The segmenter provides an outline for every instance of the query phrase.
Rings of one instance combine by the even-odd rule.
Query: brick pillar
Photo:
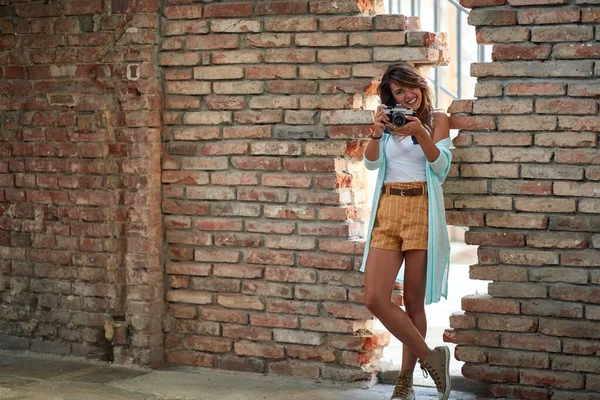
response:
[[[453,173],[445,185],[450,224],[470,226],[465,242],[478,246],[478,263],[470,268],[471,279],[491,280],[487,295],[466,296],[462,301],[462,311],[453,315],[444,339],[457,344],[456,357],[465,362],[463,373],[466,377],[491,382],[492,395],[526,399],[570,399],[587,400],[600,398],[600,366],[598,348],[600,336],[600,167],[598,97],[600,93],[600,48],[600,8],[585,0],[572,4],[556,4],[535,0],[466,1],[462,4],[472,8],[468,22],[476,26],[478,43],[493,44],[493,62],[472,65],[471,74],[477,77],[476,100],[455,101],[450,108],[452,126],[461,131],[455,142]]]
[[[115,360],[115,362],[157,366],[163,362],[163,342],[160,317],[164,300],[161,255],[160,175],[161,92],[154,57],[158,23],[158,1],[133,1],[5,1],[0,8],[0,115],[0,347]]]
[[[166,0],[161,26],[160,65],[164,67],[164,91],[166,96],[162,207],[166,229],[169,314],[165,320],[167,360],[173,363],[333,380],[372,382],[387,335],[372,333],[373,318],[363,305],[363,278],[359,268],[363,250],[361,218],[364,202],[361,141],[368,136],[377,80],[390,62],[404,60],[427,67],[444,61],[443,36],[419,31],[418,19],[374,14],[382,11],[381,2],[367,1],[258,1],[181,5],[179,0]]]

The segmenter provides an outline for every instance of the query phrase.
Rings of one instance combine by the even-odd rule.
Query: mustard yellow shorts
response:
[[[428,228],[428,201],[426,187],[426,182],[410,182],[408,183],[396,183],[384,184],[385,193],[381,193],[377,209],[375,222],[371,237],[370,248],[374,248],[397,251],[418,250],[427,250]],[[417,189],[422,187],[422,194],[408,196],[399,193],[406,193],[396,189]],[[389,191],[393,191],[399,194],[393,194]]]

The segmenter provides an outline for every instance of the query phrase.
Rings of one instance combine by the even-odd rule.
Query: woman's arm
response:
[[[380,151],[380,143],[382,139],[383,132],[385,129],[387,123],[389,123],[389,119],[386,114],[381,111],[386,105],[381,105],[377,107],[376,112],[374,116],[374,127],[372,135],[368,145],[365,151],[365,157],[366,161],[377,161],[379,157]]]

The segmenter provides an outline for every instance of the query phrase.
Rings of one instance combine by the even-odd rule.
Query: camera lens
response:
[[[406,121],[406,120],[403,114],[399,113],[393,115],[392,122],[395,126],[401,126],[405,125]]]

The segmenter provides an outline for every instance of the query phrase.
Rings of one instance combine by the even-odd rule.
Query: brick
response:
[[[532,233],[527,236],[527,243],[528,247],[555,248],[571,248],[584,249],[588,247],[589,243],[588,235],[583,234],[563,233],[553,232],[544,232],[540,233]]]
[[[210,93],[210,82],[192,82],[188,81],[184,82],[175,81],[165,82],[165,89],[166,93],[171,93],[179,95],[202,95]]]
[[[372,123],[372,116],[370,111],[356,110],[340,110],[336,111],[325,111],[321,113],[321,123],[327,125],[350,124],[370,124],[370,120]]]
[[[167,300],[171,302],[175,302],[193,304],[209,304],[213,302],[213,295],[210,293],[191,291],[178,290],[174,291],[169,291],[167,294]]]
[[[513,250],[515,251],[503,250],[499,250],[499,260],[501,263],[512,264],[536,266],[549,265],[558,265],[558,254],[548,251]]]
[[[514,164],[465,164],[461,166],[461,175],[464,177],[495,178],[518,178],[518,165]]]
[[[181,66],[196,65],[200,64],[200,55],[197,53],[188,52],[186,53],[166,53],[162,52],[160,56],[159,64],[163,66]]]
[[[500,6],[505,4],[505,0],[476,0],[478,1],[470,0],[460,0],[459,2],[463,7],[468,8],[484,7],[491,6]]]
[[[525,350],[553,352],[561,352],[561,343],[560,339],[546,336],[543,336],[536,333],[529,334],[517,333],[501,333],[500,336],[501,347],[521,350]]]
[[[524,117],[502,116],[499,118],[498,125],[499,129],[507,131],[544,131],[555,130],[557,125],[557,118],[554,116],[534,116]]]
[[[588,41],[593,40],[593,31],[591,26],[567,26],[558,27],[554,26],[550,27],[542,26],[532,28],[531,42],[565,42]]]
[[[494,117],[484,116],[458,116],[454,115],[449,118],[450,129],[473,130],[488,130],[495,129],[496,125]]]
[[[600,164],[600,156],[596,150],[592,149],[558,149],[555,153],[555,160],[557,163],[574,164]]]
[[[225,4],[210,4],[204,6],[204,18],[213,18],[236,17],[247,17],[252,15],[252,4],[246,3],[229,3]]]
[[[228,80],[242,78],[244,77],[244,70],[242,67],[230,66],[232,67],[220,66],[218,67],[198,67],[194,68],[194,79],[201,80]]]
[[[501,283],[490,283],[488,286],[488,294],[494,297],[504,297],[527,298],[543,298],[547,297],[547,289],[546,285],[533,284],[505,283]]]
[[[352,333],[358,331],[363,324],[357,321],[347,320],[338,320],[327,318],[305,317],[301,317],[301,328],[305,330],[314,331],[340,333]]]
[[[550,82],[531,83],[519,82],[515,82],[513,83],[508,83],[505,88],[505,94],[511,96],[529,96],[533,95],[542,96],[565,95],[565,84]]]
[[[527,368],[549,368],[550,362],[548,354],[537,352],[531,352],[519,351],[507,352],[506,350],[496,349],[489,349],[487,354],[488,358],[488,363],[492,365],[509,366],[515,366]]]
[[[308,1],[295,1],[279,1],[275,2],[269,1],[262,1],[257,3],[255,9],[255,15],[285,15],[306,14],[308,9]]]
[[[550,58],[551,47],[547,45],[536,45],[527,43],[525,44],[498,44],[494,45],[492,53],[492,58],[494,61],[507,60],[544,60]]]
[[[503,85],[498,82],[477,82],[475,86],[475,97],[479,98],[486,97],[492,97],[501,96],[503,92]]]
[[[600,201],[596,200],[587,199],[583,199],[579,201],[579,211],[585,213],[598,213],[598,210],[600,210]]]
[[[576,7],[565,7],[561,8],[549,8],[539,9],[519,10],[517,13],[517,20],[520,25],[558,24],[571,23],[580,21],[580,10]]]
[[[484,226],[483,213],[477,212],[463,212],[447,211],[446,216],[447,224],[454,226],[466,226],[471,227]]]
[[[591,180],[596,180],[594,181],[600,180],[600,167],[595,166],[586,168],[586,172],[585,175],[586,179]]]
[[[482,232],[468,231],[465,235],[465,244],[484,246],[496,246],[519,247],[523,247],[525,244],[525,236],[521,234],[501,232]]]
[[[284,350],[283,346],[272,344],[263,344],[247,341],[239,341],[234,344],[234,350],[235,354],[242,356],[251,356],[272,359],[280,359],[284,358]]]
[[[491,280],[515,282],[527,281],[527,269],[520,267],[508,266],[496,267],[492,267],[480,265],[471,265],[469,275],[471,279]]]
[[[552,192],[551,182],[545,181],[535,181],[501,180],[494,180],[492,183],[491,192],[501,194],[534,194],[539,196],[546,195],[550,195]]]
[[[209,34],[207,35],[196,36],[192,35],[186,37],[186,48],[190,50],[234,49],[239,47],[239,36],[232,34]]]
[[[465,208],[470,209],[477,209],[500,210],[512,210],[512,200],[510,197],[490,196],[461,196],[454,201],[454,208],[461,209]]]
[[[549,5],[555,5],[568,4],[568,1],[562,0],[508,0],[509,5],[518,7],[521,6],[533,6],[538,5],[542,6]]]
[[[520,198],[516,198],[514,205],[516,211],[535,212],[574,212],[576,209],[575,201],[570,199],[555,199],[551,198],[545,199]]]
[[[493,162],[508,162],[531,163],[548,163],[551,159],[554,151],[546,149],[531,149],[509,148],[495,148],[492,150]]]
[[[261,25],[260,21],[256,20],[230,19],[216,19],[210,21],[210,28],[212,32],[217,33],[240,33],[257,32],[261,32]]]
[[[272,142],[252,142],[251,145],[251,153],[254,155],[300,155],[302,152],[302,148],[300,144],[291,142],[286,143]]]
[[[530,40],[530,29],[525,27],[514,27],[509,27],[494,28],[484,27],[478,28],[476,32],[476,39],[478,44],[488,44],[507,43],[526,42]]]
[[[266,90],[268,93],[285,94],[302,94],[315,93],[317,89],[317,82],[300,80],[279,80],[277,81],[268,81],[266,84]]]
[[[592,182],[583,183],[575,182],[555,182],[554,185],[554,191],[555,195],[560,196],[569,196],[592,197],[597,197],[600,192],[600,184]]]
[[[589,63],[584,61],[547,61],[543,62],[539,61],[509,61],[498,63],[473,63],[471,66],[471,76],[478,77],[489,77],[493,76],[502,77],[538,77],[542,78],[555,77],[587,77],[592,75],[593,66]]]
[[[313,283],[316,281],[316,272],[311,270],[298,268],[272,267],[267,267],[265,270],[265,279],[270,280],[284,282],[290,282]],[[298,286],[294,290],[299,291]]]
[[[591,355],[596,354],[597,350],[597,342],[593,341],[577,339],[569,339],[565,338],[562,342],[563,342],[563,353],[568,354]]]
[[[594,97],[600,95],[600,84],[597,84],[591,81],[586,82],[578,82],[572,83],[568,85],[568,92],[569,96],[586,97]]]
[[[582,305],[565,302],[559,302],[547,300],[536,300],[534,301],[526,301],[521,303],[522,314],[531,315],[538,315],[551,317],[576,318],[583,318],[583,309]]]
[[[296,285],[295,290],[295,298],[302,300],[347,300],[346,290],[341,287],[329,287],[321,285]]]
[[[598,110],[598,103],[592,100],[570,99],[537,99],[535,106],[535,112],[541,114],[595,114]]]
[[[469,25],[478,26],[485,26],[516,25],[516,11],[509,9],[474,9],[469,13],[468,20]]]
[[[467,378],[492,382],[519,382],[519,372],[513,368],[509,368],[484,365],[475,365],[467,363],[463,366],[462,371],[463,375]]]
[[[373,21],[372,17],[362,16],[351,16],[347,17],[335,17],[319,18],[319,27],[321,31],[367,31],[373,29]]]
[[[559,127],[563,130],[593,131],[600,132],[600,118],[595,116],[589,116],[584,117],[559,117]]]
[[[600,265],[597,252],[569,252],[561,254],[561,263],[567,266],[581,266],[585,267],[598,266]]]
[[[595,232],[600,231],[598,223],[600,223],[600,219],[598,218],[581,216],[550,216],[550,230],[578,231],[580,232],[584,231]]]
[[[266,96],[254,97],[250,99],[249,107],[252,109],[276,109],[280,108],[289,109],[294,109],[298,108],[298,99],[294,97],[284,96],[268,95],[264,95]]]
[[[472,136],[476,145],[481,146],[503,146],[507,147],[512,146],[530,146],[533,142],[531,133],[500,133],[495,132],[491,133],[473,133]]]
[[[263,92],[264,87],[264,83],[260,81],[246,81],[242,82],[217,82],[213,83],[213,91],[218,94],[259,94]],[[211,85],[209,82],[197,82],[200,83]],[[203,94],[209,94],[207,93],[200,93]]]
[[[291,19],[289,18],[271,18],[265,19],[264,24],[264,30],[268,32],[308,32],[317,30],[317,18],[313,17],[300,17]]]
[[[318,62],[321,63],[327,64],[345,62],[367,62],[371,60],[371,49],[345,49],[339,50],[335,50],[319,50],[318,55]]]
[[[596,7],[589,7],[587,8],[583,8],[582,11],[582,22],[585,23],[596,23],[600,22],[600,8]]]
[[[469,295],[462,298],[461,303],[461,307],[464,311],[479,312],[488,312],[502,314],[519,314],[519,303],[518,301],[502,299],[497,299],[487,295]]]
[[[304,79],[332,79],[349,78],[351,75],[351,67],[347,66],[339,65],[317,65],[313,66],[299,66],[299,78]]]
[[[202,17],[202,6],[193,6],[185,5],[183,6],[168,6],[163,9],[163,14],[166,18],[171,20],[176,19],[198,19]]]
[[[542,386],[546,386],[558,388],[573,388],[571,389],[583,388],[583,375],[571,373],[562,373],[553,371],[533,370],[522,370],[520,373],[520,383],[527,385]]]
[[[598,292],[598,288],[593,286],[587,287],[583,286],[563,285],[556,285],[551,287],[550,288],[550,297],[561,300],[570,301],[575,301],[591,303],[598,303],[598,298],[593,298]]]
[[[438,62],[441,58],[443,54],[440,49],[424,47],[399,47],[395,48],[381,47],[373,48],[373,60],[381,62],[404,61],[425,63],[430,62]]]
[[[244,49],[242,50],[216,51],[211,52],[211,59],[213,64],[255,64],[263,62],[263,56],[262,52],[252,49],[248,50]]]
[[[306,332],[294,330],[278,329],[273,330],[273,336],[274,340],[278,342],[300,344],[317,346],[323,344],[325,338],[323,334],[314,332]]]
[[[535,142],[536,146],[545,147],[594,147],[597,143],[597,135],[589,132],[563,132],[557,133],[550,132],[546,133],[536,133],[535,138]]]

